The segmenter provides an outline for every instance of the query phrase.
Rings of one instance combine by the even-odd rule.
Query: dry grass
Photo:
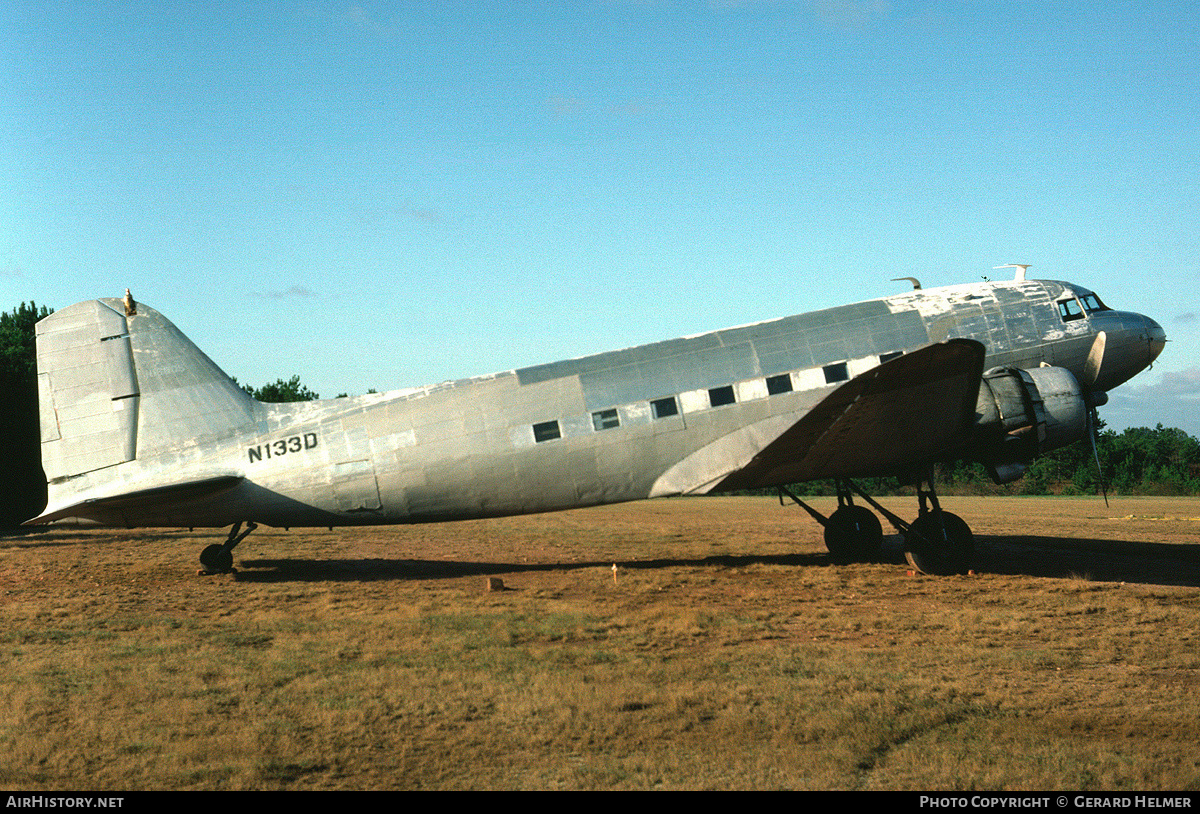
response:
[[[0,542],[0,785],[48,789],[270,789],[421,788],[1196,789],[1200,784],[1197,633],[1200,629],[1200,499],[1114,498],[1111,509],[1091,498],[949,498],[946,506],[970,519],[980,542],[979,574],[952,578],[910,577],[894,544],[885,563],[835,567],[826,560],[818,525],[764,497],[649,502],[526,518],[382,529],[294,531],[259,529],[239,550],[236,576],[197,577],[192,562],[212,533],[60,530]],[[486,576],[500,576],[512,590],[487,594]],[[907,517],[914,501],[896,498],[884,503]]]

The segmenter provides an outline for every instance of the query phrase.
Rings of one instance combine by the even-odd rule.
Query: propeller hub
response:
[[[1148,365],[1156,359],[1164,348],[1167,340],[1164,329],[1155,321],[1148,317],[1143,317],[1145,323],[1144,334],[1148,344]]]

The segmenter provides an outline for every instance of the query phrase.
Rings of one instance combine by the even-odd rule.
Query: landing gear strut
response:
[[[858,491],[849,480],[837,480],[838,508],[827,518],[803,502],[784,487],[779,487],[781,504],[784,493],[807,512],[824,527],[824,541],[834,563],[841,564],[875,561],[880,557],[883,539],[882,529],[879,519],[868,508],[854,504],[853,499],[854,492]],[[869,497],[859,492],[865,498],[870,501]]]
[[[867,508],[853,504],[853,495],[857,494],[888,520],[903,536],[906,560],[915,570],[932,575],[947,575],[964,573],[969,569],[974,550],[974,538],[969,526],[959,516],[941,509],[933,484],[932,470],[917,485],[919,516],[910,524],[882,506],[850,481],[843,479],[837,481],[839,507],[827,519],[783,487],[779,487],[781,504],[785,494],[824,526],[824,538],[832,560],[837,564],[878,559],[882,544],[882,530],[878,518]]]
[[[230,573],[232,569],[232,550],[247,536],[257,528],[257,524],[247,521],[247,529],[241,532],[242,522],[235,524],[224,544],[213,544],[204,548],[200,555],[200,561],[206,574],[223,573]]]

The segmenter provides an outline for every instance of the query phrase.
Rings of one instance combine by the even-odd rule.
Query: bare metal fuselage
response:
[[[266,405],[208,378],[216,368],[161,316],[144,306],[126,324],[135,380],[124,398],[135,415],[112,458],[96,468],[67,448],[58,451],[43,408],[43,456],[50,481],[50,504],[41,520],[72,516],[127,526],[223,526],[248,520],[282,527],[419,522],[536,512],[710,490],[718,478],[693,476],[678,464],[735,432],[763,435],[763,443],[803,416],[837,387],[894,356],[952,338],[975,339],[986,347],[986,367],[1062,367],[1082,377],[1098,333],[1107,335],[1102,370],[1094,371],[1096,393],[1111,389],[1147,366],[1162,348],[1162,328],[1144,316],[1104,309],[1065,316],[1058,303],[1091,293],[1065,282],[1023,280],[929,289],[592,356],[410,390],[314,402]],[[190,483],[207,487],[170,491],[170,501],[146,500],[156,489]],[[110,498],[119,493],[140,496],[123,504]]]

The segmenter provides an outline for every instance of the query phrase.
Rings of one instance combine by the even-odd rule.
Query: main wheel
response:
[[[958,515],[943,511],[932,511],[920,516],[911,524],[910,533],[906,534],[906,559],[912,567],[924,573],[934,575],[947,575],[964,573],[969,569],[974,550],[974,538],[969,526]]]
[[[878,560],[881,551],[883,538],[880,521],[873,512],[862,506],[842,505],[830,516],[824,528],[824,540],[834,562],[840,564]]]
[[[232,568],[232,553],[221,545],[213,544],[204,548],[200,555],[200,562],[208,572],[228,573]]]

